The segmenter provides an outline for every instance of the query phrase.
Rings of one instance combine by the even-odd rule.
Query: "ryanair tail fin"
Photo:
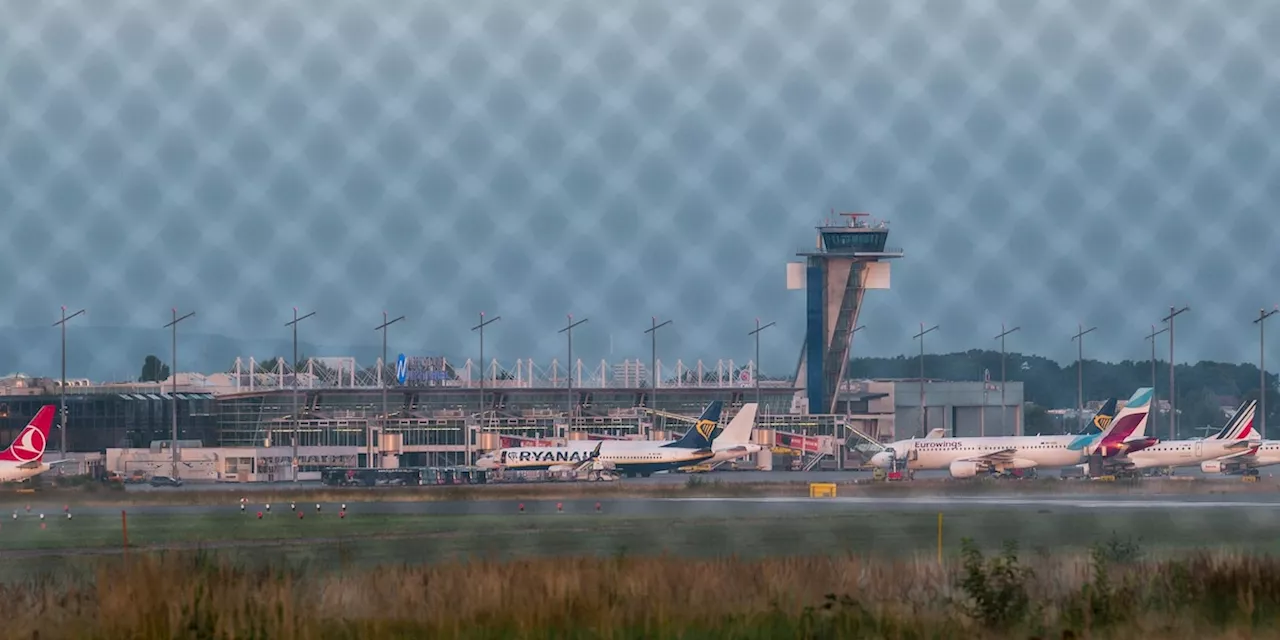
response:
[[[1117,409],[1117,398],[1110,398],[1097,412],[1094,416],[1091,422],[1091,428],[1096,430],[1097,434],[1105,431],[1116,415]]]
[[[692,428],[680,439],[665,446],[669,447],[695,449],[710,449],[720,417],[722,408],[722,401],[717,400],[710,403]]]

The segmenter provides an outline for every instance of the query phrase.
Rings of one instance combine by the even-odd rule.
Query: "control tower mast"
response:
[[[840,384],[844,377],[865,291],[869,289],[889,289],[891,259],[903,257],[902,249],[886,248],[888,222],[869,220],[866,213],[842,213],[836,216],[834,211],[818,228],[816,251],[797,253],[806,261],[788,263],[788,288],[806,290],[806,338],[800,355],[795,384],[807,398],[808,413],[848,413],[839,410],[838,398]]]

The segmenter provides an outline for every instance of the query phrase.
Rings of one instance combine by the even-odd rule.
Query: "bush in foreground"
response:
[[[994,558],[969,547],[959,560],[942,567],[930,560],[882,561],[849,556],[695,560],[674,557],[533,559],[513,562],[477,561],[423,566],[386,566],[367,571],[332,573],[293,569],[239,567],[209,553],[139,555],[102,562],[94,578],[77,584],[50,579],[0,587],[0,609],[8,637],[148,638],[418,638],[481,637],[504,638],[653,638],[657,637],[800,638],[866,637],[891,638],[1007,637],[1182,638],[1280,636],[1280,562],[1269,557],[1205,552],[1177,560],[1116,562],[1101,549],[1090,556],[1039,557],[1027,563],[1012,546]]]

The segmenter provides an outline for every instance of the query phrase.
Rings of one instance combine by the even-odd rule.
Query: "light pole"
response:
[[[652,323],[650,328],[643,332],[651,336],[651,412],[653,416],[653,423],[656,427],[659,418],[657,400],[658,388],[660,381],[656,365],[656,339],[657,329],[671,324],[673,320],[667,320],[658,324],[656,317],[651,317]],[[698,380],[700,385],[702,380]]]
[[[66,431],[67,413],[65,399],[66,377],[66,322],[86,312],[83,308],[68,316],[66,312],[66,306],[61,306],[61,319],[52,326],[61,326],[61,376],[60,399],[60,418],[59,422],[61,435],[61,452],[64,458],[67,451],[67,438]]]
[[[1266,406],[1267,384],[1265,368],[1265,321],[1280,311],[1280,304],[1268,312],[1260,308],[1259,317],[1252,322],[1259,326],[1259,334],[1260,340],[1259,344],[1260,396],[1259,400],[1260,408],[1260,437],[1265,440],[1266,436]]]
[[[383,314],[383,323],[374,329],[382,332],[382,360],[379,378],[382,388],[382,417],[380,423],[381,432],[385,434],[385,428],[388,417],[388,395],[386,378],[387,360],[387,330],[390,325],[405,319],[403,315],[388,321],[388,314],[384,309]],[[373,436],[371,427],[366,429],[366,460],[369,466],[375,468],[380,465],[374,465],[373,450]]]
[[[758,409],[761,397],[760,382],[760,334],[763,330],[774,326],[777,322],[770,322],[762,326],[758,317],[755,321],[756,328],[747,335],[753,336],[755,340],[755,356],[754,363],[753,380],[755,388],[755,401]]]
[[[295,484],[298,480],[298,455],[299,421],[297,401],[298,379],[298,358],[297,335],[297,326],[300,321],[316,315],[314,311],[299,317],[297,307],[293,307],[293,321],[285,323],[285,326],[292,328],[293,355],[292,366],[292,420],[293,424],[292,447],[292,478]]]
[[[172,383],[171,414],[172,421],[171,426],[172,430],[171,439],[172,471],[172,478],[179,479],[179,459],[177,407],[177,376],[178,370],[176,344],[176,333],[178,323],[195,315],[194,311],[179,317],[176,308],[172,308],[173,320],[163,328],[172,328],[172,363],[170,378]]]
[[[1083,430],[1083,377],[1082,373],[1083,361],[1083,337],[1088,334],[1096,330],[1096,326],[1085,330],[1082,325],[1078,325],[1078,333],[1072,336],[1072,340],[1077,342],[1078,346],[1078,359],[1077,363],[1078,383],[1077,412],[1077,434]]]
[[[1169,395],[1170,413],[1169,418],[1170,440],[1176,439],[1176,425],[1177,417],[1175,405],[1176,399],[1175,374],[1174,347],[1174,318],[1179,315],[1189,310],[1189,305],[1179,309],[1171,306],[1169,315],[1162,320],[1168,324],[1170,355],[1169,373],[1170,377],[1170,388]]]
[[[1006,345],[1005,340],[1007,336],[1020,330],[1020,325],[1007,330],[1002,322],[1002,332],[994,338],[1000,341],[1001,351],[1001,422],[1002,428],[1007,418],[1007,408],[1005,388],[1007,382],[1006,359]],[[1015,419],[1015,435],[1021,435],[1021,428]]]
[[[573,379],[573,372],[574,366],[572,356],[572,329],[588,321],[587,317],[574,323],[572,314],[567,314],[568,324],[557,333],[567,333],[568,359],[567,366],[568,390],[566,420],[567,423],[566,428],[571,427],[574,412]]]
[[[496,316],[486,321],[484,312],[479,313],[480,322],[470,330],[479,332],[480,368],[479,412],[478,419],[483,422],[487,409],[485,404],[484,387],[485,370],[484,351],[484,328],[488,325],[501,319],[501,316]],[[471,465],[471,455],[472,435],[468,427],[463,426],[469,430],[464,436],[465,446],[465,453],[467,465]]]
[[[1151,332],[1146,338],[1151,344],[1151,383],[1152,393],[1151,410],[1155,413],[1151,415],[1158,415],[1158,409],[1156,387],[1156,352],[1155,337],[1170,330],[1166,327],[1157,331],[1155,325],[1151,325]]]
[[[923,323],[920,323],[920,332],[913,336],[913,339],[918,339],[920,343],[919,359],[920,379],[919,409],[920,409],[919,425],[921,437],[926,434],[925,429],[927,425],[926,416],[925,393],[924,341],[924,336],[938,329],[938,324],[926,330]]]

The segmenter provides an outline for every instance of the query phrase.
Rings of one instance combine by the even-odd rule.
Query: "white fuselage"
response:
[[[13,462],[0,462],[0,482],[17,482],[25,480],[49,470],[49,465],[42,463],[31,463],[21,466]]]
[[[482,468],[492,468],[501,467],[512,471],[531,470],[547,470],[560,471],[569,470],[590,460],[591,454],[597,444],[602,448],[595,461],[610,464],[619,471],[631,471],[650,472],[675,469],[684,466],[698,464],[709,460],[713,455],[711,451],[674,447],[663,447],[660,442],[605,441],[591,443],[591,447],[517,447],[496,451],[481,458],[476,465]]]
[[[1246,440],[1197,439],[1160,442],[1151,446],[1126,455],[1122,463],[1132,468],[1173,467],[1196,465],[1203,462],[1241,451],[1246,445]]]
[[[1079,464],[1083,459],[1083,451],[1068,449],[1068,445],[1079,436],[1061,436],[1019,436],[927,439],[911,439],[893,443],[887,446],[897,452],[900,461],[905,455],[908,470],[937,470],[950,468],[952,463],[961,460],[975,460],[998,452],[1013,449],[1011,457],[1019,463],[1012,466],[1019,468],[1038,467],[1044,468],[1065,467]],[[872,457],[872,464],[887,468],[889,457],[882,453]]]
[[[760,445],[752,443],[722,443],[718,441],[713,443],[711,449],[714,454],[711,458],[701,461],[701,463],[713,464],[745,457],[763,450]],[[619,453],[630,451],[644,451],[670,444],[676,441],[651,441],[621,440],[619,441],[607,441],[602,450],[602,458],[606,449]],[[567,443],[567,448],[589,450],[595,448],[596,442],[588,440],[574,440]],[[665,450],[676,449],[672,447]]]
[[[1250,455],[1236,455],[1228,454],[1229,457],[1218,458],[1208,461],[1202,462],[1202,468],[1208,473],[1214,473],[1218,472],[1227,473],[1237,472],[1244,469],[1253,469],[1280,464],[1280,441],[1268,440],[1259,443],[1255,452]],[[1216,465],[1216,468],[1205,468],[1210,465]]]

